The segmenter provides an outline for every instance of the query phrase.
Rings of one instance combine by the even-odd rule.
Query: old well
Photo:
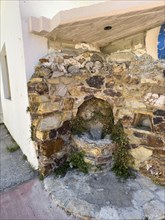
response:
[[[106,168],[111,166],[113,150],[115,146],[111,139],[111,126],[121,120],[125,132],[129,139],[129,149],[135,161],[135,169],[139,170],[149,176],[164,182],[165,170],[164,171],[165,129],[165,79],[163,73],[163,62],[155,60],[144,52],[140,54],[132,51],[124,51],[113,53],[109,55],[97,51],[81,50],[71,50],[50,51],[49,54],[41,58],[32,77],[28,83],[29,107],[32,121],[31,132],[38,156],[40,173],[46,174],[55,169],[65,161],[71,149],[82,150],[86,152],[85,160],[94,165]],[[79,121],[77,128],[73,129],[73,124],[76,120]]]

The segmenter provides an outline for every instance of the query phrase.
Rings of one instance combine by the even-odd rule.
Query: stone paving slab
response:
[[[78,217],[88,218],[92,218],[96,220],[126,220],[130,219],[134,220],[138,219],[160,220],[165,218],[165,188],[161,186],[156,185],[149,179],[139,174],[138,173],[136,179],[131,179],[124,181],[117,179],[113,172],[101,173],[95,173],[86,175],[75,170],[70,170],[65,176],[60,178],[53,175],[50,176],[45,179],[44,182],[45,189],[51,194],[56,204],[62,207],[66,211],[70,212],[74,215]]]
[[[16,144],[9,133],[4,125],[5,124],[0,124],[0,173],[0,191],[10,188],[23,182],[33,178],[36,174],[27,161],[23,159],[23,154],[21,150],[20,149],[14,152],[8,152],[6,148],[11,146],[14,144]]]

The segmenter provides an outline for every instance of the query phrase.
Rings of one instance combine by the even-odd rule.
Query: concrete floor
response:
[[[42,186],[41,182],[37,179],[33,179],[14,188],[13,188],[6,192],[1,193],[0,196],[0,219],[3,220],[52,220],[70,220],[71,218],[66,215],[64,211],[57,207],[53,203],[52,199],[50,198],[48,194],[42,187]]]
[[[23,155],[21,150],[11,153],[6,150],[6,146],[11,146],[14,142],[4,125],[1,124],[0,127],[0,171],[0,190],[1,188],[0,197],[0,220],[52,220],[70,220],[74,218],[68,217],[65,212],[61,209],[57,207],[47,192],[43,189],[43,182],[39,181],[37,177],[37,173],[33,171],[28,162],[23,159]]]
[[[36,176],[36,172],[32,169],[30,165],[23,157],[22,151],[19,148],[17,151],[13,152],[9,152],[6,147],[10,147],[16,144],[14,140],[13,140],[10,134],[7,130],[3,124],[1,124],[0,127],[0,172],[1,170],[0,177],[0,191],[10,188],[30,179],[34,178]]]

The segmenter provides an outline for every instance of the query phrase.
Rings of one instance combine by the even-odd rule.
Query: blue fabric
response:
[[[164,23],[161,27],[160,32],[158,38],[158,47],[157,45],[158,49],[158,58],[161,59],[165,59],[165,25]]]

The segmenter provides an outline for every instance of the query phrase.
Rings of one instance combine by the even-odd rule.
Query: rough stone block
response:
[[[61,108],[60,102],[48,102],[50,103],[46,102],[48,103],[41,103],[38,108],[37,113],[42,114],[51,113],[55,111],[60,111],[62,107]]]
[[[41,151],[44,156],[48,157],[48,158],[54,154],[55,154],[62,150],[64,143],[63,139],[59,138],[55,139],[57,140],[46,141],[41,144],[40,145]]]
[[[136,149],[131,149],[130,152],[133,157],[135,161],[134,167],[137,169],[139,169],[140,163],[146,160],[150,157],[152,156],[152,150],[146,149],[147,148],[140,146],[142,147],[134,148]]]
[[[45,131],[58,128],[60,126],[61,122],[61,114],[54,114],[53,116],[49,116],[45,117],[42,119],[41,119],[37,128],[39,131]]]

